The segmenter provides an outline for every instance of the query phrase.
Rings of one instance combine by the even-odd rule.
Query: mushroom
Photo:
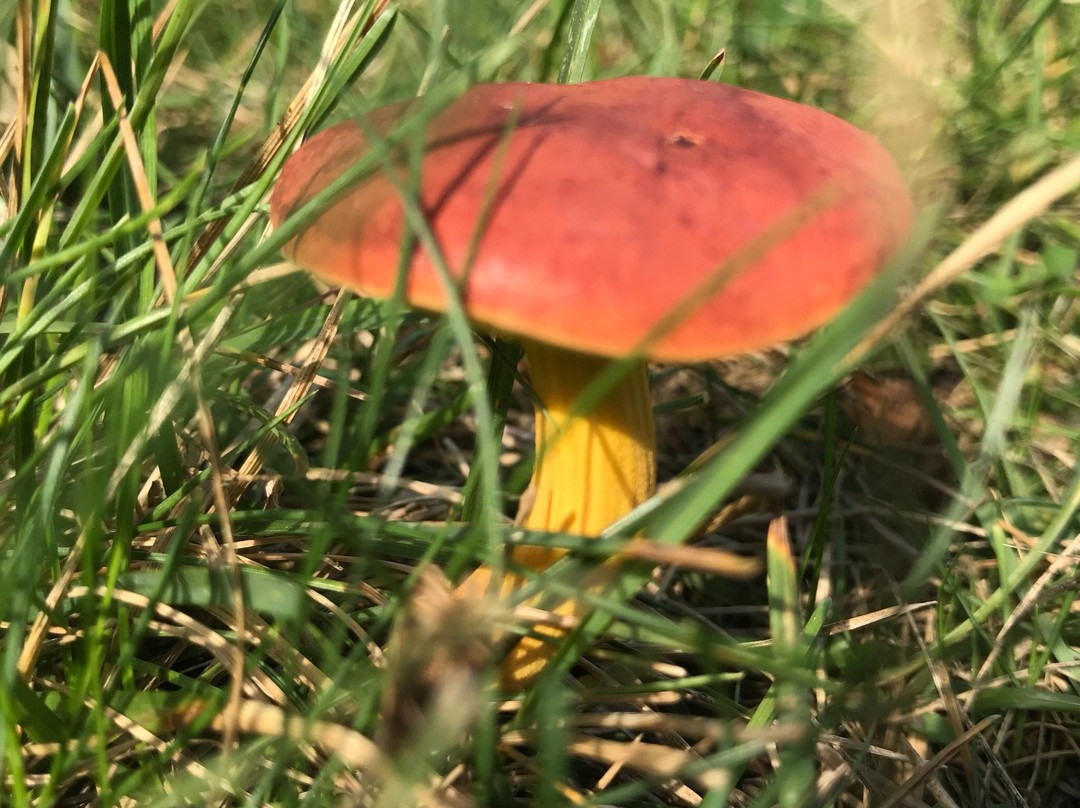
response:
[[[873,278],[898,248],[911,222],[911,201],[894,161],[872,137],[832,115],[807,106],[718,83],[667,78],[629,77],[571,85],[512,83],[475,86],[432,118],[427,127],[417,202],[460,289],[462,305],[476,327],[521,338],[538,400],[532,506],[519,518],[526,529],[594,536],[651,496],[655,487],[655,438],[645,359],[688,362],[723,357],[798,337],[824,323]],[[293,261],[329,281],[373,296],[388,296],[395,289],[404,221],[401,199],[386,170],[346,191],[284,248]],[[370,150],[361,126],[346,121],[314,137],[287,161],[271,198],[271,217],[276,226]],[[433,311],[445,309],[447,293],[430,256],[418,246],[407,260],[406,298],[413,306]],[[534,677],[554,649],[543,637],[529,636],[513,647],[500,669],[505,686],[521,686]],[[630,370],[599,401],[580,414],[575,408],[582,392],[614,358],[633,357]],[[514,563],[542,571],[563,553],[548,548],[518,547],[511,553]],[[482,565],[457,589],[460,597],[479,597],[490,588],[491,570]],[[365,125],[383,133],[406,109],[399,106],[376,111]],[[524,582],[510,573],[502,581],[503,598]],[[580,603],[560,605],[560,613],[581,614]]]

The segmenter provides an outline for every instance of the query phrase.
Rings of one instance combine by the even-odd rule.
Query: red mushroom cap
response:
[[[722,84],[666,78],[629,77],[574,85],[512,83],[475,86],[429,123],[418,200],[453,275],[460,277],[486,205],[490,205],[462,296],[468,315],[480,325],[590,353],[620,357],[635,350],[657,324],[751,242],[824,188],[830,201],[796,231],[770,245],[765,255],[727,280],[649,348],[650,357],[687,361],[724,356],[799,336],[828,320],[872,278],[898,248],[912,220],[911,202],[895,163],[873,137],[821,110]],[[388,296],[395,286],[403,224],[401,201],[386,175],[377,173],[347,192],[285,248],[299,264],[330,281],[376,296]],[[287,161],[270,201],[275,225],[340,175],[370,149],[360,127],[348,121],[315,136]],[[445,292],[429,256],[418,246],[408,265],[407,298],[415,306],[437,311],[445,307]],[[369,125],[384,132],[406,109],[400,105],[373,112]]]

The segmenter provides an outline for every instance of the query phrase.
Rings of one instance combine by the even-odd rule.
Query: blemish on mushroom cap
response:
[[[507,84],[476,86],[438,115],[430,124],[419,200],[453,272],[460,273],[496,172],[496,192],[464,291],[469,315],[479,324],[597,354],[620,355],[633,349],[658,321],[752,239],[827,183],[839,189],[841,199],[732,280],[656,344],[652,356],[673,361],[712,358],[799,336],[826,321],[877,272],[903,240],[913,214],[905,186],[892,159],[868,134],[820,110],[713,82],[633,77],[575,85]],[[402,225],[401,204],[386,177],[376,175],[357,186],[313,223],[289,248],[297,262],[330,280],[375,295],[387,295],[394,287]],[[358,126],[347,122],[316,136],[289,160],[270,203],[277,223],[368,151]],[[406,294],[415,306],[437,310],[445,305],[442,287],[428,257],[418,248],[411,260]],[[378,112],[384,123],[404,113],[401,107]],[[518,124],[506,143],[500,143],[511,115]]]

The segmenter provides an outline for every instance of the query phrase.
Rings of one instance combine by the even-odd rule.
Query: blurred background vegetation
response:
[[[0,5],[0,274],[0,805],[588,804],[1066,806],[1080,799],[1080,634],[1076,616],[1080,425],[1077,168],[1080,139],[1080,5],[1070,0],[471,0],[221,2],[217,0],[8,0]],[[497,694],[472,654],[487,616],[446,609],[399,616],[429,561],[458,572],[510,533],[491,513],[465,526],[457,520],[473,457],[499,455],[500,479],[482,482],[511,515],[531,459],[531,404],[520,388],[509,405],[506,437],[497,445],[475,409],[489,346],[457,341],[441,320],[333,294],[282,264],[264,202],[283,158],[304,133],[389,102],[484,81],[585,80],[633,74],[699,77],[722,49],[725,60],[709,77],[821,107],[875,133],[898,157],[922,214],[900,295],[951,255],[957,271],[862,357],[858,371],[841,362],[893,299],[863,300],[844,322],[807,343],[692,367],[653,367],[664,479],[690,471],[709,513],[691,514],[676,494],[660,496],[641,523],[649,530],[763,559],[769,575],[734,583],[686,564],[636,572],[641,592],[608,595],[611,623],[573,635],[561,666],[525,694]],[[403,645],[431,654],[388,662],[383,650],[396,620]],[[389,726],[415,702],[431,718],[421,728]]]

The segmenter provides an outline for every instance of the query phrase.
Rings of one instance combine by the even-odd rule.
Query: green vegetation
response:
[[[1068,0],[414,0],[348,3],[119,0],[0,3],[0,279],[0,805],[440,805],[579,804],[961,806],[1068,804],[1080,791],[1080,631],[1076,616],[1080,441],[1080,202],[1080,6]],[[451,97],[473,81],[592,79],[636,73],[699,77],[723,47],[709,77],[817,105],[878,134],[900,160],[917,196],[921,222],[890,280],[805,344],[699,367],[653,367],[664,478],[682,477],[599,541],[515,532],[485,501],[512,515],[531,463],[531,406],[523,389],[488,400],[486,365],[508,347],[471,340],[460,323],[326,291],[279,263],[287,230],[268,234],[265,199],[283,159],[302,135],[352,113],[424,92]],[[499,616],[445,600],[432,564],[456,576],[505,542],[549,543],[578,551],[543,575],[535,588],[564,593],[583,569],[627,545],[636,531],[672,544],[694,537],[675,567],[637,567],[566,640],[549,672],[506,704],[490,685],[485,626]],[[735,582],[708,570],[700,548],[722,548],[762,560],[760,577]],[[874,325],[932,269],[905,316],[874,337]],[[492,378],[511,377],[496,358]]]

